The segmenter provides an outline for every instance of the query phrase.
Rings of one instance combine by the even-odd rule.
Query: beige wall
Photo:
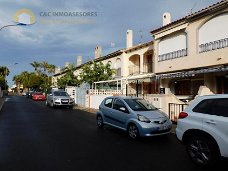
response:
[[[187,56],[158,62],[158,44],[162,37],[156,40],[155,41],[155,72],[156,74],[168,72],[178,71],[188,69],[203,67],[225,64],[227,64],[228,62],[228,47],[211,51],[199,53],[198,42],[198,29],[207,21],[213,16],[211,15],[204,18],[194,22],[190,23],[189,24],[186,29],[182,30],[182,32],[186,32],[187,34]],[[173,36],[176,33],[172,33]],[[215,16],[219,14],[214,14]]]

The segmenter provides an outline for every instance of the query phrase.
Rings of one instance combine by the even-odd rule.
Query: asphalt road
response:
[[[125,133],[119,130],[107,126],[101,130],[96,127],[95,115],[84,111],[69,109],[53,109],[45,106],[43,102],[35,102],[24,97],[16,96],[8,96],[0,113],[0,171],[69,171],[85,171],[140,171],[164,171],[168,170],[183,171],[198,171],[203,169],[197,167],[189,160],[184,147],[177,140],[174,134],[163,137],[144,138],[136,141],[129,139]],[[223,169],[227,171],[227,165],[224,164]]]

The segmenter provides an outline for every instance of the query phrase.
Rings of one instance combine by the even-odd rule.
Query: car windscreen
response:
[[[124,100],[132,110],[137,111],[147,111],[158,110],[157,108],[147,102],[143,99],[124,99]]]
[[[61,92],[57,91],[55,93],[54,91],[54,96],[67,96],[69,95],[65,92]]]

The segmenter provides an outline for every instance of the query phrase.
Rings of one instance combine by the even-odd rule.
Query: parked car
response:
[[[47,95],[46,104],[48,106],[50,106],[54,108],[54,107],[59,106],[66,106],[72,108],[74,104],[74,100],[68,95],[68,93],[62,90],[56,90],[58,91],[53,91],[49,94]]]
[[[206,96],[200,96],[193,100],[190,104],[184,111],[179,114],[179,118],[177,122],[176,134],[178,139],[185,144],[188,154],[193,162],[201,166],[211,166],[217,163],[219,156],[228,157],[228,95],[208,95]]]
[[[42,101],[46,100],[46,99],[45,95],[41,92],[35,92],[34,94],[33,92],[32,98],[33,100],[38,101],[38,100]]]
[[[115,96],[111,97],[108,97],[103,100],[99,107],[96,118],[97,118],[97,124],[100,129],[105,125],[110,125],[123,130],[127,132],[130,137],[134,139],[138,138],[140,136],[144,137],[151,136],[161,135],[170,133],[172,127],[172,123],[166,114],[161,111],[150,104],[143,99],[135,97],[126,97]]]
[[[22,96],[26,96],[26,93],[24,92],[21,93]]]
[[[28,98],[32,98],[32,93],[33,95],[34,91],[28,91],[26,94],[27,99]]]

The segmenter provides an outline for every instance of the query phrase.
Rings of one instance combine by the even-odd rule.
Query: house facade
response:
[[[150,32],[154,38],[154,71],[156,74],[156,78],[160,84],[160,88],[164,88],[168,89],[181,100],[192,98],[196,95],[200,95],[214,93],[228,93],[228,17],[228,1],[223,1],[209,7],[175,21],[171,22],[170,14],[166,13],[163,15],[164,25],[161,27]]]

